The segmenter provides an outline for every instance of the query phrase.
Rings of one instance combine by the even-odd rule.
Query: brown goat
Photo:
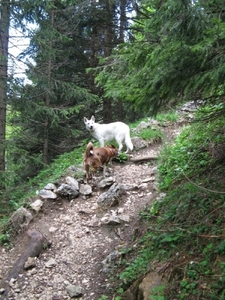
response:
[[[86,178],[87,182],[89,182],[90,172],[91,170],[92,173],[102,166],[103,168],[103,176],[105,177],[106,166],[107,166],[109,162],[112,157],[116,157],[118,154],[118,150],[112,145],[108,145],[104,147],[94,147],[94,146],[90,141],[87,146],[85,151],[83,160],[84,168],[86,172]]]

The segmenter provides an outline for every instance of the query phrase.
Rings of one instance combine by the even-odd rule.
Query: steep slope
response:
[[[17,279],[10,282],[7,297],[3,295],[1,299],[30,300],[38,299],[43,300],[71,299],[72,295],[77,295],[86,300],[98,300],[102,295],[111,295],[113,283],[111,279],[110,268],[119,264],[122,258],[120,254],[122,249],[132,247],[135,243],[135,238],[140,237],[145,228],[139,222],[139,211],[143,209],[153,201],[157,195],[157,190],[155,183],[157,172],[155,160],[134,162],[130,161],[123,164],[114,161],[112,173],[116,182],[133,185],[135,188],[127,192],[121,199],[118,205],[107,210],[100,209],[97,204],[97,198],[103,191],[94,186],[92,195],[88,197],[79,197],[70,201],[65,199],[45,200],[43,208],[29,225],[29,230],[35,229],[46,238],[46,244],[51,246],[44,249],[28,270],[24,271]],[[6,287],[5,282],[6,276],[20,255],[24,253],[28,243],[28,237],[26,232],[21,232],[15,239],[13,248],[9,250],[3,247],[0,248],[1,281],[0,288]],[[142,150],[133,152],[132,157],[137,158],[157,155],[164,142],[172,142],[174,137],[179,133],[181,124],[170,124],[162,128],[165,133],[165,138],[162,143],[152,144]],[[119,222],[112,221],[105,225],[103,221],[110,217],[119,217]]]

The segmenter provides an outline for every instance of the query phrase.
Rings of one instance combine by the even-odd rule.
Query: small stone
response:
[[[98,183],[98,187],[102,189],[112,185],[115,181],[115,178],[113,177],[108,177],[106,178],[105,178]]]
[[[14,284],[17,280],[18,279],[12,278],[11,278],[9,283],[12,284]]]
[[[91,195],[92,193],[92,187],[90,185],[86,184],[81,184],[80,187],[80,193],[85,196]]]
[[[26,228],[29,224],[33,218],[32,214],[26,209],[24,207],[20,207],[20,208],[16,210],[13,214],[10,219],[13,225],[16,230],[20,228]]]
[[[49,228],[49,232],[52,233],[56,232],[58,229],[58,228],[52,226],[52,227]]]
[[[2,294],[6,291],[5,290],[4,288],[0,288],[0,294]]]
[[[28,269],[33,268],[36,266],[36,261],[35,257],[28,257],[28,258],[24,266],[24,269]]]
[[[65,298],[61,295],[54,295],[52,298],[52,300],[62,300]]]
[[[40,196],[44,199],[56,199],[57,197],[57,195],[53,192],[50,190],[46,190],[44,189],[39,192],[39,196]]]
[[[155,181],[155,177],[153,175],[152,177],[145,178],[145,179],[141,181],[144,183],[146,183],[151,181]]]
[[[55,192],[56,191],[56,187],[55,184],[49,183],[44,187],[45,190],[49,190]]]
[[[28,274],[30,276],[36,274],[37,274],[37,270],[34,268],[30,270]]]
[[[118,217],[116,216],[109,216],[105,215],[101,220],[102,224],[115,225],[121,224],[120,223],[120,221]]]
[[[69,284],[66,288],[66,289],[68,293],[71,298],[76,297],[82,296],[82,288],[80,286],[76,285]]]
[[[119,215],[118,218],[123,221],[125,222],[129,222],[130,220],[130,219],[129,215],[121,214],[123,215]]]
[[[30,204],[32,205],[30,205],[32,209],[36,211],[36,212],[40,211],[40,210],[43,205],[43,201],[42,201],[39,199],[38,199],[34,202]]]
[[[52,258],[44,265],[48,268],[51,268],[55,266],[56,266],[57,262]]]

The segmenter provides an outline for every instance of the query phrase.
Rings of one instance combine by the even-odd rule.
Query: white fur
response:
[[[89,121],[85,116],[84,118],[84,122],[86,126],[86,129],[90,132],[93,137],[99,141],[101,147],[104,147],[106,141],[107,142],[111,141],[114,139],[116,140],[119,146],[118,152],[122,151],[123,146],[123,142],[125,143],[127,148],[126,153],[133,150],[133,145],[130,136],[130,130],[129,126],[122,122],[115,122],[107,124],[103,124],[95,123],[95,119],[93,115]]]

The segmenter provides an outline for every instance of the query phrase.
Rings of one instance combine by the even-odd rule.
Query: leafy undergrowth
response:
[[[117,290],[125,290],[139,277],[149,270],[153,270],[157,264],[164,266],[161,271],[169,284],[162,285],[153,292],[152,299],[160,300],[167,299],[225,299],[225,175],[224,171],[225,165],[225,122],[223,117],[210,122],[198,122],[186,128],[176,140],[174,145],[168,146],[162,149],[158,163],[159,174],[158,179],[158,190],[165,195],[154,202],[152,206],[141,212],[142,220],[146,222],[148,229],[144,236],[140,239],[135,255],[126,265],[117,277],[121,283]],[[116,299],[121,299],[119,292]]]

